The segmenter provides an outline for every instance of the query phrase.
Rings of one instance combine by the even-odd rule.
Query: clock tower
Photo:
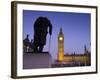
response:
[[[60,28],[60,31],[58,37],[58,61],[62,62],[64,59],[64,35],[62,31],[62,28]]]

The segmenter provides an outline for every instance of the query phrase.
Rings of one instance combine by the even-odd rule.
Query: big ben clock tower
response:
[[[60,28],[60,31],[58,37],[58,61],[62,62],[64,58],[64,35],[62,31],[62,28]]]

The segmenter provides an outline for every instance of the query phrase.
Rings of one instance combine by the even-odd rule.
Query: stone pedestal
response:
[[[47,52],[43,52],[45,53],[24,53],[23,56],[23,69],[28,69],[41,68],[51,68],[52,64],[51,63],[51,55]]]

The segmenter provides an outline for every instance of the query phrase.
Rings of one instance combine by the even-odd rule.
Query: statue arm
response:
[[[33,26],[34,26],[34,31],[36,31],[37,23],[37,22],[36,20]]]
[[[50,21],[49,22],[49,34],[52,35],[52,25]]]

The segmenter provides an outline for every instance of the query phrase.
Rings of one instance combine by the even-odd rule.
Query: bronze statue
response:
[[[47,17],[43,17],[41,16],[39,17],[38,17],[34,24],[34,43],[33,41],[34,48],[33,49],[35,53],[39,52],[43,52],[44,45],[46,45],[46,38],[48,31],[48,27],[49,29],[49,33],[51,37],[52,33],[52,25],[50,21]]]
[[[29,37],[28,33],[26,37],[23,41],[25,46],[29,46]]]

